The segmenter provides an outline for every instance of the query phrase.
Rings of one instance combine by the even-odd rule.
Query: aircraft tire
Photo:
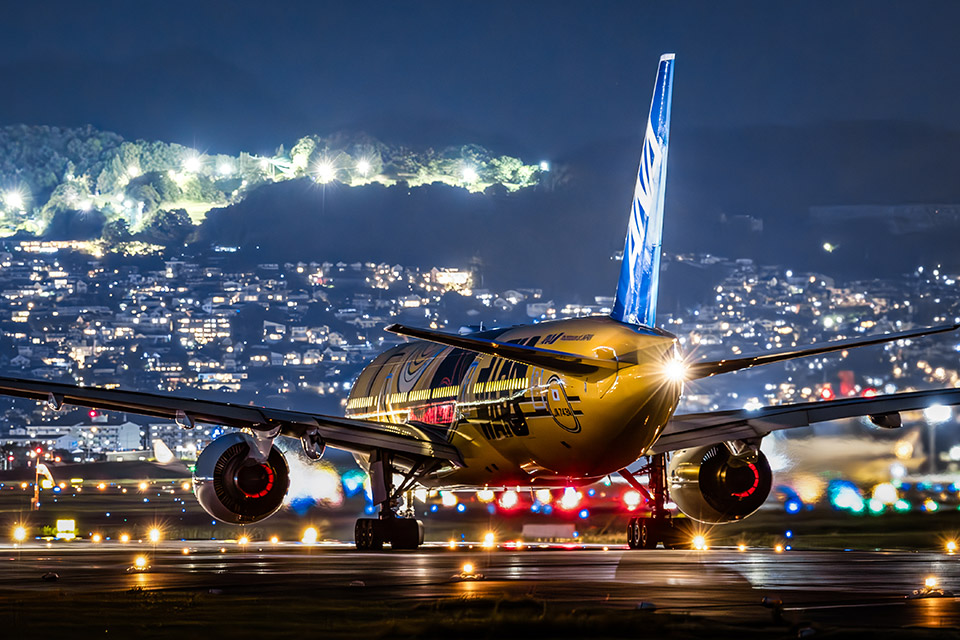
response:
[[[393,549],[414,550],[418,548],[422,543],[423,539],[423,524],[418,520],[406,518],[393,518],[382,522],[388,530],[389,540]]]
[[[639,519],[639,531],[637,539],[637,547],[643,549],[655,549],[658,542],[654,527],[649,519],[645,518]]]
[[[629,549],[639,549],[638,542],[639,532],[638,519],[636,518],[632,518],[628,521],[627,528],[627,541]]]
[[[373,551],[381,550],[383,548],[384,536],[384,530],[383,523],[378,519],[372,519],[366,518],[357,520],[355,528],[355,545],[358,550]]]

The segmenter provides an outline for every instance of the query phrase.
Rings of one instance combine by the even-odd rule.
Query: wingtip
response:
[[[660,61],[674,60],[676,54],[674,53],[665,53],[661,55]]]

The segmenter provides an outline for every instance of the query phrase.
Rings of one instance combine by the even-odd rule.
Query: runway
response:
[[[960,591],[960,563],[958,557],[941,553],[802,551],[711,549],[707,551],[633,551],[603,547],[498,549],[429,547],[415,552],[360,553],[345,545],[253,542],[244,547],[234,542],[103,542],[47,543],[35,540],[19,548],[10,544],[0,545],[0,599],[21,598],[26,595],[140,591],[242,594],[289,594],[333,601],[339,599],[424,603],[466,598],[532,598],[563,606],[623,609],[652,608],[658,612],[689,613],[739,624],[771,621],[772,609],[761,604],[762,597],[782,600],[783,618],[839,627],[960,627],[960,598],[905,599],[932,575],[944,589]],[[483,579],[464,579],[459,575],[467,562]],[[133,568],[136,556],[142,556],[148,566],[142,571]],[[40,577],[54,571],[60,579],[50,582]]]

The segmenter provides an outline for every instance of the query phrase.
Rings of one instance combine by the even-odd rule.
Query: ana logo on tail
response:
[[[673,79],[674,54],[666,54],[661,57],[647,123],[635,190],[626,237],[616,299],[612,317],[620,322],[653,327],[655,320],[659,273],[663,212]]]

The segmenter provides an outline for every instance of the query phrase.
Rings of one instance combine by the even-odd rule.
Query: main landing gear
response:
[[[650,509],[650,516],[632,517],[627,524],[627,542],[630,549],[655,549],[660,542],[668,549],[689,547],[692,533],[691,528],[685,518],[673,518],[665,506],[668,499],[666,454],[656,454],[649,459],[649,463],[632,473],[624,469],[619,472],[633,488],[640,492]],[[635,475],[647,474],[649,478],[648,488],[637,482]]]
[[[358,519],[355,528],[355,544],[357,549],[370,551],[381,550],[385,542],[390,543],[392,549],[416,549],[423,543],[424,535],[423,523],[413,518],[412,500],[409,495],[417,479],[435,469],[435,463],[421,461],[413,464],[408,472],[404,473],[399,483],[394,484],[394,475],[397,471],[393,464],[393,457],[389,452],[377,451],[371,458],[369,472],[374,503],[379,506],[379,517]],[[405,502],[405,513],[399,513],[400,498],[406,494],[408,498]]]

